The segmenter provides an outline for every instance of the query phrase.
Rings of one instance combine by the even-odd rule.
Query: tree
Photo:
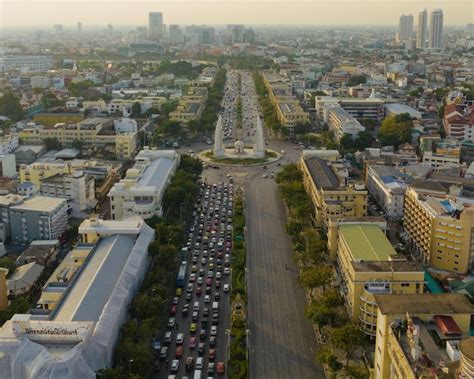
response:
[[[367,79],[368,78],[364,75],[353,75],[355,76],[351,76],[348,83],[349,86],[355,86],[357,85],[366,83]]]
[[[301,221],[293,219],[289,219],[285,226],[286,231],[290,236],[294,237],[300,233],[302,231],[304,227],[304,223]]]
[[[45,138],[43,141],[43,143],[48,151],[53,150],[59,150],[63,147],[57,138]]]
[[[364,118],[358,121],[369,131],[373,131],[375,128],[377,124],[375,120],[367,118]]]
[[[353,323],[348,323],[348,324],[335,328],[331,333],[331,338],[332,342],[335,347],[344,351],[346,355],[346,363],[345,368],[346,372],[351,358],[354,352],[359,348],[364,346],[367,342],[366,337],[364,333],[359,327],[359,326]]]
[[[177,100],[171,100],[164,103],[160,106],[161,113],[167,116],[177,108],[178,102]]]
[[[14,260],[8,256],[5,256],[0,258],[0,267],[8,269],[9,273],[13,272],[14,268],[15,270],[16,265]]]
[[[332,325],[332,323],[335,318],[335,312],[333,308],[327,306],[326,304],[317,302],[318,301],[313,301],[305,308],[305,315],[312,323],[316,324],[321,328],[328,325]]]
[[[316,353],[316,359],[319,363],[326,364],[328,365],[332,372],[336,372],[340,370],[342,366],[333,352],[327,348],[320,348]]]
[[[411,134],[413,127],[413,122],[410,117],[408,113],[398,115],[394,116],[390,116],[384,119],[378,134],[380,140],[384,146],[392,145],[396,148],[401,144],[411,141]]]
[[[19,98],[12,93],[8,91],[0,98],[0,115],[5,116],[14,121],[19,121],[23,119],[24,115],[23,109],[20,104]]]
[[[131,109],[131,116],[137,118],[141,116],[141,106],[139,102],[134,102]]]
[[[311,125],[308,123],[297,123],[294,128],[294,132],[296,135],[300,135],[305,134],[311,131]]]
[[[300,281],[304,288],[310,290],[319,287],[324,287],[329,284],[332,279],[333,275],[333,270],[331,266],[320,265],[318,266],[313,266],[304,268],[301,272],[300,277]]]

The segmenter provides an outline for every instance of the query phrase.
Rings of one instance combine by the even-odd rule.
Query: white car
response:
[[[182,333],[178,333],[180,334],[177,334],[176,340],[176,344],[178,345],[182,345],[184,340],[184,334]]]
[[[211,333],[210,331],[211,336],[216,336],[217,334],[217,326],[213,325],[211,328]]]
[[[262,175],[262,178],[267,178],[268,176],[266,173]]]
[[[229,267],[225,267],[224,269],[224,273],[225,275],[229,275],[230,273],[230,268]]]
[[[205,295],[204,300],[205,303],[209,303],[210,301],[210,295]]]
[[[224,284],[223,289],[224,292],[227,293],[229,292],[230,288],[229,284]]]

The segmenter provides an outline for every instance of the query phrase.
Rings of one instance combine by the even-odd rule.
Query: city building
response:
[[[428,43],[428,47],[431,49],[443,49],[443,11],[440,9],[434,9],[430,14],[429,28]]]
[[[461,370],[471,373],[473,349],[468,352],[467,348],[472,346],[472,337],[469,338],[474,307],[464,295],[451,293],[445,294],[420,294],[394,293],[392,294],[378,294],[374,296],[377,309],[377,326],[373,377],[382,379],[397,378],[411,379],[444,377],[455,378],[461,378],[457,372],[461,362]]]
[[[424,151],[422,161],[424,163],[428,163],[432,165],[435,171],[439,169],[447,166],[451,166],[455,167],[459,166],[460,162],[460,156],[454,156],[442,154],[435,153],[430,151]]]
[[[474,105],[460,104],[452,103],[445,106],[444,111],[444,129],[446,133],[446,138],[453,139],[457,139],[463,141],[474,141]]]
[[[0,57],[0,72],[4,72],[16,70],[23,72],[47,71],[53,67],[52,56],[43,56],[21,55],[5,55]]]
[[[309,116],[308,112],[304,111],[300,104],[296,99],[292,101],[279,102],[276,109],[278,118],[281,124],[288,129],[289,136],[294,134],[294,129],[297,124],[305,124],[309,123]]]
[[[16,314],[0,328],[0,352],[3,358],[0,362],[0,374],[1,378],[22,379],[45,377],[57,379],[64,378],[94,379],[99,368],[113,367],[115,346],[119,338],[120,328],[127,319],[129,306],[147,271],[149,264],[148,246],[154,239],[154,231],[141,218],[133,218],[122,221],[117,221],[90,219],[83,222],[79,228],[80,243],[72,250],[65,257],[43,287],[41,296],[35,309],[31,310],[31,314]]]
[[[41,194],[50,197],[63,198],[68,200],[68,208],[72,216],[77,217],[82,217],[96,206],[97,202],[95,198],[95,187],[94,178],[87,175],[83,170],[73,170],[71,174],[58,173],[41,180],[40,190]]]
[[[406,191],[404,211],[404,228],[414,251],[423,263],[437,269],[455,272],[459,274],[465,274],[471,270],[474,259],[473,235],[474,223],[474,201],[470,198],[460,196],[459,186],[451,185],[447,188],[439,181],[419,181],[411,184]]]
[[[172,177],[179,166],[180,158],[179,154],[172,150],[152,150],[146,147],[135,156],[135,163],[133,167],[127,170],[125,177],[113,186],[107,195],[110,199],[112,220],[120,220],[132,216],[139,216],[146,219],[156,216],[162,216],[162,201],[164,193]]]
[[[412,38],[413,30],[413,16],[411,15],[401,15],[399,21],[398,43],[399,42],[404,42],[409,40]]]
[[[424,49],[427,47],[428,33],[428,13],[426,9],[422,9],[418,14],[418,21],[416,39],[416,48],[419,49]]]
[[[328,124],[330,130],[332,131],[335,138],[338,142],[344,135],[348,135],[355,139],[359,133],[365,131],[365,127],[358,122],[353,116],[338,104],[328,104],[324,106],[323,117],[324,121]]]
[[[377,317],[377,308],[374,302],[374,295],[382,293],[424,293],[424,271],[421,265],[415,262],[409,262],[403,256],[396,253],[388,239],[376,224],[339,224],[336,271],[340,282],[340,292],[344,299],[350,318],[355,322],[360,323],[361,329],[367,334],[374,337],[376,333]]]
[[[404,200],[406,188],[413,179],[408,175],[403,173],[394,167],[382,165],[368,165],[366,172],[366,185],[367,189],[388,216],[392,219],[399,219],[403,217]]]
[[[16,164],[15,155],[13,154],[6,154],[4,155],[0,155],[0,177],[6,177],[13,178],[17,176]]]
[[[385,101],[379,98],[374,97],[362,98],[347,98],[324,96],[315,96],[315,107],[317,114],[324,118],[325,105],[330,104],[338,104],[347,112],[357,120],[370,119],[378,123],[380,123],[384,117],[384,107]]]
[[[163,16],[162,12],[151,12],[149,13],[148,22],[148,37],[154,40],[160,40],[163,38],[164,34]]]
[[[175,24],[171,24],[173,25],[169,25],[169,38],[171,43],[174,44],[180,44],[184,42],[184,37],[183,32],[180,26]]]
[[[85,117],[84,112],[80,111],[74,111],[70,110],[70,109],[66,112],[61,109],[59,110],[55,109],[50,111],[37,113],[33,117],[33,121],[37,124],[48,126],[52,127],[59,123],[78,123],[82,121]]]
[[[321,227],[327,228],[329,217],[334,216],[342,218],[347,216],[354,217],[363,217],[367,215],[367,199],[368,193],[363,184],[348,183],[348,171],[341,165],[334,162],[328,162],[318,157],[301,157],[300,164],[304,178],[304,185],[306,190],[310,196],[315,210],[316,224]]]
[[[24,265],[28,263],[35,262],[42,266],[47,267],[56,259],[58,251],[59,241],[57,240],[39,240],[33,241],[30,244],[21,254],[16,260],[16,265],[19,266]]]
[[[41,265],[35,262],[31,262],[20,266],[16,268],[8,278],[7,280],[8,296],[16,296],[24,294],[30,291],[40,277],[44,270],[44,266]]]

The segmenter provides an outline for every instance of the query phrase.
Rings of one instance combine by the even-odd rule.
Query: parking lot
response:
[[[212,184],[202,184],[199,197],[193,212],[193,221],[189,229],[188,240],[181,252],[182,261],[177,278],[177,291],[172,303],[167,328],[162,334],[159,358],[161,362],[160,378],[168,378],[173,375],[177,378],[224,377],[227,366],[227,351],[229,338],[230,310],[229,300],[230,296],[232,235],[233,195],[233,185],[228,183]]]

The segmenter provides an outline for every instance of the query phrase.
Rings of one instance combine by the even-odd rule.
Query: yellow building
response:
[[[367,199],[368,193],[364,185],[358,184],[348,183],[348,172],[343,166],[333,162],[329,162],[317,157],[301,157],[300,164],[303,174],[305,188],[312,200],[315,209],[317,225],[322,227],[327,228],[328,220],[330,216],[336,216],[341,218],[348,217],[365,217],[367,214]]]
[[[469,206],[473,199],[465,199],[447,194],[443,186],[436,182],[423,181],[414,183],[408,188],[405,196],[404,215],[404,227],[414,250],[424,264],[428,264],[434,268],[455,272],[461,274],[467,273],[473,263],[472,258],[474,251],[473,243],[474,215],[474,206]]]
[[[374,295],[382,293],[422,293],[424,286],[424,271],[418,263],[406,261],[404,257],[397,254],[383,232],[377,225],[363,224],[342,224],[339,228],[336,271],[340,281],[340,291],[345,300],[349,315],[354,322],[358,322],[365,333],[371,336],[375,336],[377,316],[377,310],[374,300]]]
[[[65,147],[72,147],[75,141],[82,141],[84,148],[101,148],[110,147],[111,152],[122,153],[122,155],[117,155],[118,159],[134,157],[137,147],[137,132],[117,133],[114,129],[114,123],[112,118],[99,118],[97,117],[84,120],[75,124],[70,124],[60,123],[53,126],[38,127],[38,126],[23,129],[19,134],[19,138],[26,144],[42,144],[46,138],[52,138],[56,139]]]
[[[471,320],[474,313],[474,307],[463,294],[449,294],[385,294],[373,296],[378,309],[374,368],[372,375],[373,379],[394,379],[447,378],[455,378],[460,359],[473,356],[473,351],[461,355],[465,338],[469,336]]]
[[[20,183],[29,182],[33,183],[39,189],[43,180],[50,177],[54,176],[58,174],[66,174],[70,175],[73,171],[73,167],[69,164],[61,163],[34,163],[30,165],[21,165],[19,171]]]
[[[58,123],[76,123],[84,120],[84,112],[78,113],[39,113],[33,116],[33,119],[36,123],[48,126],[52,126]]]

